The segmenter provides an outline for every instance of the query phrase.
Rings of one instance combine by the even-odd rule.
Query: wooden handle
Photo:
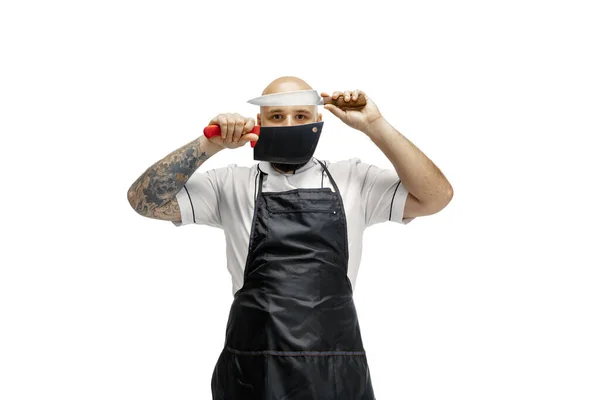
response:
[[[220,136],[221,134],[221,130],[219,125],[208,125],[203,129],[204,135],[208,138],[210,138],[214,136]],[[255,125],[252,130],[247,133],[252,133],[258,135],[260,135],[260,127],[259,125]],[[256,141],[250,141],[251,147],[255,147]]]
[[[349,102],[344,101],[344,94],[338,96],[336,100],[331,97],[323,97],[324,104],[332,104],[343,110],[358,110],[363,108],[367,103],[365,96],[363,94],[359,94],[357,100],[353,102],[352,98]]]

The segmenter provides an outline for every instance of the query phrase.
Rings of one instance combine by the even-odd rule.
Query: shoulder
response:
[[[328,162],[326,165],[330,172],[337,177],[346,178],[352,181],[359,181],[367,175],[370,169],[375,166],[367,163],[363,163],[359,157],[355,157],[353,158],[346,159],[333,162]]]
[[[251,175],[252,173],[257,171],[257,164],[249,167],[247,166],[241,166],[233,163],[226,166],[215,168],[206,171],[206,173],[211,174],[215,177],[223,179],[227,178],[230,179],[237,179],[244,178]]]
[[[358,158],[350,158],[347,159],[336,161],[323,160],[328,169],[333,170],[340,173],[346,172],[350,172],[358,167],[363,162]]]
[[[195,172],[190,179],[192,181],[203,181],[206,179],[216,190],[223,190],[228,192],[234,188],[242,188],[245,186],[251,185],[257,170],[257,165],[249,166],[243,166],[233,163],[222,167],[218,167],[202,171]]]

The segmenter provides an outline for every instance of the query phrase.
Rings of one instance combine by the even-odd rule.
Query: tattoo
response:
[[[128,192],[128,198],[131,205],[139,214],[149,217],[170,220],[178,220],[180,216],[179,206],[175,197],[196,170],[209,158],[214,154],[203,151],[200,147],[200,137],[176,150],[157,162],[145,171],[131,186]]]

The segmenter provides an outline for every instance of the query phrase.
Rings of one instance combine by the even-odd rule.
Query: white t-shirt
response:
[[[225,167],[194,173],[176,196],[181,212],[182,223],[172,222],[176,226],[191,224],[201,224],[220,228],[224,230],[226,241],[227,267],[232,277],[232,294],[242,287],[258,185],[258,168],[266,174],[263,178],[263,192],[278,192],[302,188],[315,188],[328,187],[336,191],[318,161],[314,158],[293,174],[283,174],[274,169],[269,162],[263,161],[248,167],[231,164]],[[347,221],[349,258],[348,276],[354,288],[362,253],[362,239],[365,228],[374,224],[390,221],[406,224],[415,218],[403,218],[408,191],[401,182],[395,170],[380,168],[371,164],[363,163],[357,158],[335,162],[323,160],[339,189],[341,194]]]

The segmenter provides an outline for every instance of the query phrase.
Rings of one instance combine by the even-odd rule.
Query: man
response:
[[[171,221],[177,226],[193,223],[218,227],[226,231],[227,265],[232,277],[234,298],[227,326],[226,343],[215,367],[212,379],[213,399],[225,400],[278,399],[298,400],[375,399],[352,297],[362,250],[362,234],[366,227],[389,220],[405,224],[416,217],[433,214],[443,209],[453,197],[452,187],[436,166],[417,148],[386,121],[373,101],[361,91],[333,92],[332,99],[353,102],[362,94],[368,102],[361,110],[345,110],[329,104],[324,107],[349,126],[366,134],[392,162],[395,170],[386,170],[353,159],[331,163],[311,157],[309,161],[293,164],[261,161],[250,168],[233,165],[194,174],[206,159],[225,149],[237,148],[259,139],[251,131],[255,124],[253,119],[236,114],[218,114],[208,125],[219,125],[222,135],[209,138],[202,136],[173,152],[153,165],[133,183],[127,195],[131,205],[142,216]],[[262,106],[256,120],[261,127],[293,127],[323,121],[316,106]],[[300,78],[286,76],[274,80],[263,90],[263,95],[309,90],[310,86]]]

